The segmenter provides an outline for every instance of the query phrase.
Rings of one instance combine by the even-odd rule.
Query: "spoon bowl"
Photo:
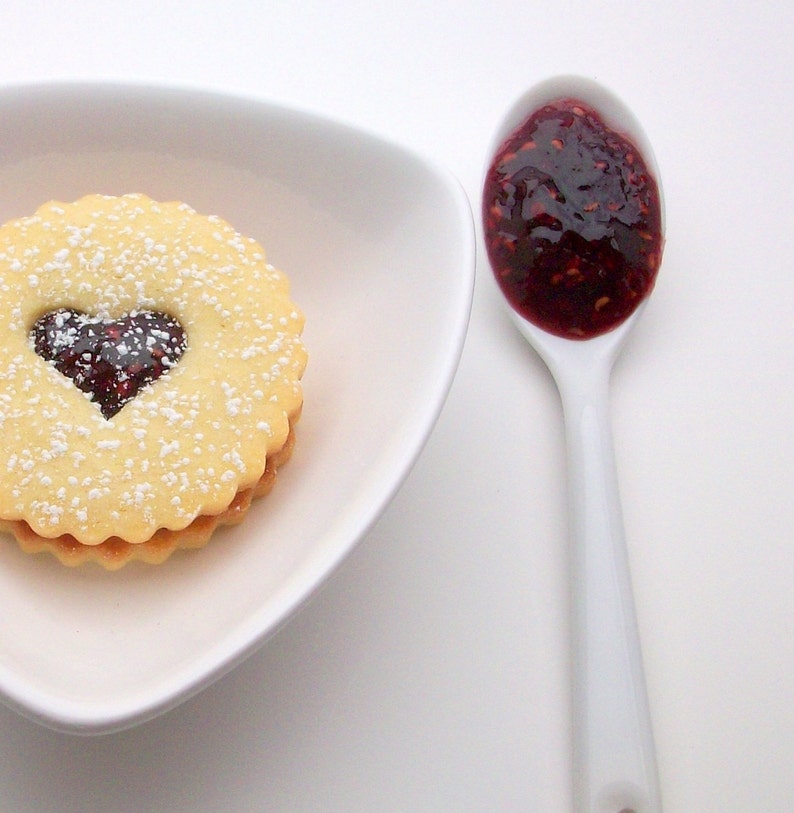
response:
[[[573,753],[573,796],[575,813],[662,813],[655,753],[625,541],[609,414],[609,379],[614,362],[647,303],[646,297],[627,318],[609,331],[581,340],[551,334],[509,307],[513,322],[546,363],[559,389],[565,420],[571,536]],[[657,165],[649,142],[635,116],[614,94],[599,84],[578,76],[557,76],[532,87],[513,104],[496,130],[490,155],[494,157],[510,135],[533,113],[553,100],[576,99],[596,111],[606,126],[627,138],[640,153],[657,184],[664,237],[664,208]]]

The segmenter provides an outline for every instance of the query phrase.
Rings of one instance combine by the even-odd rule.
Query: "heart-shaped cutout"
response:
[[[61,308],[47,313],[38,319],[31,330],[31,336],[36,353],[51,363],[97,404],[106,420],[112,417],[144,388],[176,365],[187,347],[186,333],[177,319],[165,313],[154,311],[135,311],[116,319],[103,318],[67,308]]]

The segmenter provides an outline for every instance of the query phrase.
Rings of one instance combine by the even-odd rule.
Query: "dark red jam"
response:
[[[187,347],[186,332],[175,318],[163,313],[147,311],[133,312],[117,320],[106,320],[69,309],[60,309],[45,314],[32,326],[31,335],[35,350],[44,359],[51,362],[82,391],[88,393],[99,406],[104,418],[110,419],[145,386],[153,382],[177,363]]]
[[[597,112],[577,100],[565,99],[548,104],[535,112],[503,143],[486,177],[483,196],[484,233],[489,258],[497,280],[508,301],[519,314],[550,333],[572,339],[587,339],[611,330],[626,319],[653,288],[662,254],[661,204],[657,185],[635,145],[606,125]]]

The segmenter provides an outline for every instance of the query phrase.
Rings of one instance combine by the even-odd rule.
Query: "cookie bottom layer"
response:
[[[218,515],[200,515],[182,530],[159,529],[149,540],[134,544],[118,537],[111,537],[97,545],[85,545],[69,534],[49,539],[38,535],[22,520],[0,520],[0,531],[14,536],[22,550],[28,553],[51,552],[62,564],[72,567],[93,561],[107,570],[117,570],[132,561],[141,561],[150,564],[161,564],[177,550],[203,548],[219,526],[238,524],[243,520],[253,500],[269,493],[275,483],[277,470],[291,458],[295,439],[293,425],[283,447],[268,457],[263,475],[253,487],[239,491],[229,506]]]

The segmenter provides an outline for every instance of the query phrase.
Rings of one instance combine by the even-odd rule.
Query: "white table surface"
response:
[[[794,128],[794,14],[788,2],[694,0],[577,2],[277,2],[234,0],[222,3],[5,0],[0,28],[0,82],[57,78],[139,78],[229,88],[318,111],[375,131],[447,165],[462,182],[477,213],[484,154],[498,116],[526,86],[555,73],[581,73],[607,84],[634,108],[655,146],[666,192],[668,243],[656,292],[612,378],[614,427],[632,571],[666,813],[790,813],[794,808],[794,392],[794,279],[794,161],[789,137]],[[549,374],[508,323],[485,265],[481,260],[469,336],[456,382],[429,444],[388,511],[310,604],[242,666],[179,708],[135,729],[94,738],[53,733],[0,706],[0,809],[13,813],[30,811],[368,813],[570,813],[565,473],[559,401]]]

